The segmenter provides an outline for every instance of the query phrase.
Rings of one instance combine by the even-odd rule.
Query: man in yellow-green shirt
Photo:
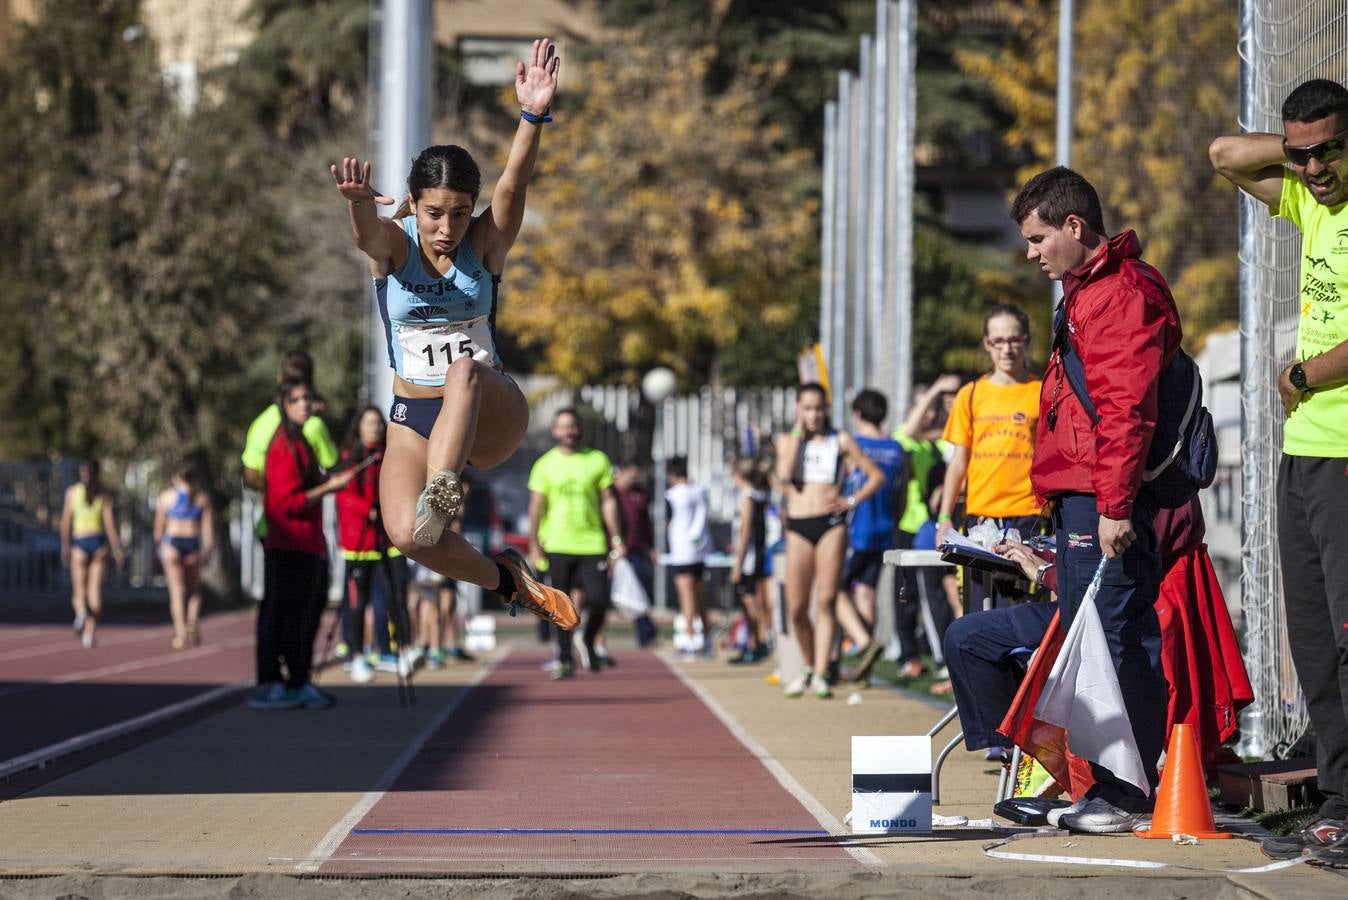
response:
[[[1284,135],[1254,134],[1218,138],[1209,149],[1215,170],[1302,231],[1297,343],[1294,360],[1278,374],[1278,390],[1287,415],[1277,488],[1277,524],[1289,643],[1317,739],[1318,784],[1326,798],[1317,815],[1297,832],[1263,842],[1264,855],[1286,860],[1307,853],[1313,863],[1348,868],[1348,89],[1333,81],[1317,78],[1296,87],[1282,104]]]
[[[281,423],[281,409],[273,401],[251,423],[246,433],[245,444],[241,456],[245,485],[256,490],[262,490],[267,451]],[[326,470],[335,466],[339,458],[339,452],[321,415],[310,415],[302,427],[302,434],[312,449],[320,466]],[[291,351],[283,357],[278,370],[277,385],[293,380],[313,386],[314,364],[308,353],[303,351]],[[259,537],[265,537],[266,527],[265,519],[260,517],[255,527]]]
[[[246,483],[257,490],[261,488],[267,450],[281,422],[281,409],[272,402],[253,421],[247,430],[244,449],[241,458]],[[314,451],[317,460],[324,469],[331,469],[338,461],[339,453],[327,426],[320,415],[312,415],[304,424],[302,434]],[[289,380],[297,380],[313,386],[314,368],[311,357],[305,351],[292,351],[283,357],[278,372],[277,385]]]
[[[578,609],[583,605],[587,613],[583,639],[588,665],[594,672],[603,667],[606,658],[596,653],[596,639],[602,629],[609,602],[608,560],[624,553],[617,495],[613,487],[612,464],[604,452],[584,445],[579,415],[568,407],[554,414],[551,433],[556,445],[534,463],[529,477],[530,561],[539,572],[547,571],[551,586],[569,594]],[[564,678],[573,675],[571,633],[558,628],[558,657],[555,678]]]

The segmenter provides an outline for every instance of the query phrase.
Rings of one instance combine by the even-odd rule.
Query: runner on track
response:
[[[70,570],[75,634],[87,650],[95,645],[95,634],[102,606],[102,592],[107,570],[107,559],[110,552],[119,570],[124,566],[125,560],[116,525],[111,494],[101,484],[99,463],[95,460],[89,460],[79,465],[79,481],[67,489],[64,498],[60,529],[63,562]]]
[[[171,477],[171,485],[158,496],[153,529],[154,539],[164,570],[174,631],[171,646],[177,650],[200,643],[199,621],[201,602],[200,582],[202,565],[213,553],[213,508],[208,494],[198,486],[191,465],[185,463],[177,466]]]

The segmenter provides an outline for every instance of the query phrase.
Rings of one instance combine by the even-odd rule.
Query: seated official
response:
[[[1195,726],[1205,763],[1237,729],[1237,712],[1253,698],[1229,617],[1204,543],[1205,525],[1198,498],[1181,508],[1158,512],[1155,522],[1165,572],[1155,606],[1162,628],[1162,660],[1169,685],[1167,730],[1178,721]],[[1025,666],[1056,622],[1057,602],[1043,602],[969,614],[953,623],[945,636],[946,658],[968,750],[1013,746],[1002,727],[1015,700]],[[1028,579],[1056,591],[1057,575],[1051,554],[1037,554],[1023,543],[998,546],[997,550],[1018,563]],[[1032,715],[1036,695],[1022,699],[1020,713]],[[1047,674],[1053,659],[1035,660]]]

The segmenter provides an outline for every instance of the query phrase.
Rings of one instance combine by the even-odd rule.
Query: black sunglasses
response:
[[[1313,157],[1325,163],[1335,162],[1342,154],[1346,144],[1344,136],[1348,134],[1348,128],[1325,141],[1306,147],[1297,147],[1289,146],[1285,137],[1283,141],[1283,149],[1286,157],[1293,164],[1299,166],[1306,166]]]

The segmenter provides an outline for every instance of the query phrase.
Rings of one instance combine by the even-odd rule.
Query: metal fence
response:
[[[1284,418],[1276,389],[1276,375],[1294,353],[1298,314],[1300,235],[1287,221],[1272,219],[1260,202],[1242,194],[1240,201],[1240,248],[1243,490],[1242,495],[1243,528],[1241,589],[1245,627],[1245,656],[1256,699],[1243,720],[1244,754],[1283,756],[1308,729],[1308,715],[1288,650],[1274,506],[1276,471],[1281,449]],[[1314,76],[1348,81],[1348,13],[1343,4],[1319,4],[1293,0],[1241,0],[1240,51],[1242,70],[1240,126],[1250,132],[1281,132],[1280,103],[1294,86]]]
[[[835,421],[846,421],[847,402],[859,390],[867,386],[889,393],[894,409],[904,408],[911,391],[912,275],[916,29],[916,0],[877,0],[875,34],[861,37],[858,72],[839,72],[837,99],[826,104],[822,198],[820,332]]]
[[[736,455],[756,455],[773,434],[789,427],[795,415],[795,388],[770,388],[748,389],[704,387],[695,394],[666,399],[661,406],[661,446],[652,448],[652,456],[687,456],[689,479],[708,488],[710,512],[713,522],[724,525],[732,520],[736,499],[731,468]],[[620,445],[619,437],[630,430],[640,402],[639,391],[625,386],[592,386],[579,389],[580,401],[598,413],[604,424],[597,433],[586,435],[590,442],[620,461],[613,450]],[[560,391],[551,402],[556,409],[569,404],[570,393]]]

